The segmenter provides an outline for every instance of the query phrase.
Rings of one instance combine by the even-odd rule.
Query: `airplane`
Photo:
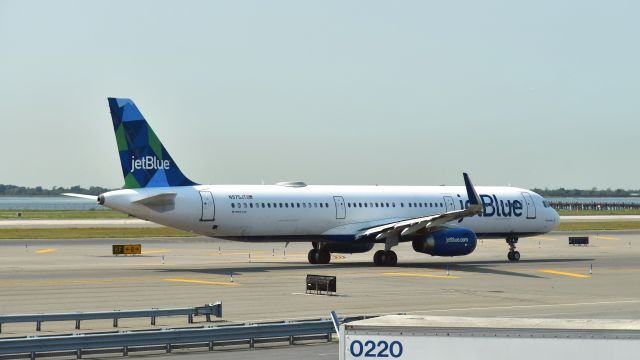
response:
[[[124,180],[124,188],[94,196],[71,194],[66,195],[96,200],[99,204],[144,220],[206,236],[245,242],[310,242],[312,246],[308,254],[308,262],[312,264],[328,264],[333,253],[366,253],[378,243],[384,244],[384,249],[374,252],[373,263],[378,266],[396,266],[398,259],[392,248],[402,242],[411,242],[414,251],[435,256],[463,256],[474,252],[479,238],[505,238],[509,248],[508,261],[520,261],[520,254],[516,249],[519,238],[539,235],[552,231],[559,223],[559,215],[543,197],[529,190],[512,187],[474,187],[467,173],[463,173],[464,186],[317,186],[298,181],[278,183],[274,185],[204,185],[193,182],[182,173],[132,100],[124,98],[108,98]]]

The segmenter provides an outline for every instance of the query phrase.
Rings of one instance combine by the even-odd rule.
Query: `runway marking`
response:
[[[336,260],[341,260],[346,259],[346,256],[342,255],[332,255],[333,259]]]
[[[15,285],[66,285],[83,284],[116,283],[123,283],[142,282],[147,280],[150,278],[122,278],[120,279],[81,279],[59,280],[43,281],[12,281],[1,283],[0,284]]]
[[[58,250],[54,248],[46,248],[48,249],[43,249],[35,251],[36,253],[40,254],[56,252]]]
[[[536,239],[548,241],[557,241],[558,239],[556,238],[540,236],[537,236],[532,239]]]
[[[413,273],[391,272],[385,272],[384,275],[398,276],[411,277],[419,277],[438,278],[457,279],[462,278],[458,276],[446,275],[438,275]]]
[[[620,240],[619,238],[607,236],[597,235],[596,238],[599,239],[615,241]]]
[[[221,250],[218,254],[218,252],[213,252],[209,254],[212,255],[243,255],[248,256],[250,253],[253,257],[253,255],[264,254],[270,253],[271,252],[264,251],[260,251],[240,252],[233,252]]]
[[[150,254],[163,253],[167,253],[173,251],[169,249],[158,249],[156,250],[142,251],[141,254],[144,255]]]
[[[589,275],[580,274],[568,272],[558,271],[557,270],[545,269],[546,270],[541,270],[542,272],[551,274],[567,276],[571,277],[582,278],[591,278],[591,276]]]
[[[192,279],[172,278],[164,278],[160,280],[178,282],[192,283],[199,284],[212,285],[233,286],[239,286],[240,284],[233,282],[222,282],[212,281],[202,280]]]

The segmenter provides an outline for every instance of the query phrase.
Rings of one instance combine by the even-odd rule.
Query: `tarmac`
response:
[[[640,319],[640,231],[609,231],[596,233],[579,233],[590,237],[590,246],[568,246],[567,237],[578,233],[557,232],[538,237],[521,239],[517,246],[523,257],[517,264],[506,259],[508,247],[504,240],[483,240],[472,255],[456,258],[440,258],[414,252],[410,244],[404,243],[396,247],[400,263],[395,267],[377,267],[372,264],[373,251],[363,254],[335,254],[329,265],[309,265],[307,259],[308,243],[274,243],[254,244],[231,242],[203,237],[130,240],[105,239],[55,240],[0,240],[0,313],[6,314],[141,309],[198,306],[219,301],[223,302],[223,318],[215,321],[249,322],[327,317],[332,309],[342,316],[405,313],[429,315],[495,317]],[[307,274],[337,275],[337,294],[333,296],[305,294],[305,278]],[[35,324],[3,324],[0,337],[35,335]],[[111,244],[142,243],[142,256],[112,256]],[[71,333],[74,323],[44,323],[40,334]],[[120,330],[150,328],[149,319],[120,319]],[[111,330],[111,320],[82,322],[82,332]],[[186,317],[158,318],[156,327],[187,327]],[[309,358],[324,358],[320,354],[337,352],[336,344],[310,348]],[[282,359],[276,348],[265,352]],[[196,317],[196,325],[204,325],[204,319]]]

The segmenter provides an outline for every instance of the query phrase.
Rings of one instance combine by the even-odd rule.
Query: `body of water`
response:
[[[0,196],[0,210],[93,210],[109,210],[96,202],[87,199],[75,198],[64,196]]]

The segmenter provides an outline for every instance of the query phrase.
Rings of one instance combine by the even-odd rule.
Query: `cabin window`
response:
[[[231,207],[234,208],[235,208],[235,203],[231,203]]]
[[[253,208],[253,203],[250,203],[249,206],[251,208]]]
[[[410,203],[407,204],[409,205],[407,206],[412,207],[412,204]]]
[[[443,203],[440,203],[440,207],[444,207]]]

